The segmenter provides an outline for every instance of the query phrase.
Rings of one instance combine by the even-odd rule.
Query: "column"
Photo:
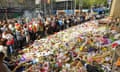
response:
[[[115,17],[120,17],[120,0],[113,0],[112,3],[110,14],[110,16]]]

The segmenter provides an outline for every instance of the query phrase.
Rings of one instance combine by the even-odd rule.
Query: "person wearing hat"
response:
[[[11,72],[9,68],[8,69],[7,65],[3,63],[4,57],[5,59],[5,54],[2,52],[0,52],[0,72]]]

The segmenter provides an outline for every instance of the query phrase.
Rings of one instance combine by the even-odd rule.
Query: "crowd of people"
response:
[[[107,23],[103,21],[99,21],[95,20],[95,16],[91,16],[88,14],[84,13],[80,16],[73,16],[75,15],[69,16],[55,16],[47,17],[43,20],[44,19],[39,19],[33,18],[28,24],[27,20],[22,19],[18,21],[17,19],[10,19],[5,21],[5,20],[0,21],[0,51],[4,52],[6,54],[0,53],[0,69],[3,67],[1,67],[3,64],[7,71],[2,71],[5,72],[9,72],[10,68],[14,72],[23,72],[21,71],[30,72],[111,72],[112,68],[112,57],[111,48],[115,46],[115,47],[119,45],[115,43],[112,42],[118,41],[119,41],[119,38],[114,38],[114,36],[118,35],[120,30],[120,20],[119,18],[115,19],[109,19]],[[84,31],[88,29],[93,26],[93,30],[97,29],[101,26],[105,26],[106,30],[103,32],[100,31],[93,33],[93,31],[86,32],[80,32],[80,37],[76,39],[77,38],[73,39],[71,44],[71,41],[66,41],[67,37],[68,39],[72,30],[70,28],[70,33],[66,36],[62,42],[59,40],[64,38],[60,37],[68,33],[67,31],[60,35],[58,33],[58,37],[56,37],[57,33],[58,32],[76,25],[80,24],[81,23],[80,28],[74,28],[73,32],[78,31],[82,28],[83,30]],[[38,39],[38,40],[46,36],[50,35],[51,34],[56,34],[55,37],[55,41],[54,38],[50,38],[50,41],[46,43],[44,48],[38,41],[38,44],[34,46],[40,45],[38,48],[33,46],[29,47],[37,41],[34,42],[34,40]],[[52,50],[54,52],[49,54],[51,55],[40,56],[40,57],[34,56],[38,53],[40,55],[39,52],[44,51],[44,50],[48,52]],[[60,45],[64,45],[64,44],[58,45],[57,49],[52,47],[53,46],[49,46],[49,42],[51,43],[50,45],[56,45],[58,40],[58,43],[65,43],[65,47]],[[25,53],[29,53],[31,57],[31,59],[27,59],[26,56],[24,58]],[[86,24],[82,22],[93,20]],[[35,53],[36,54],[31,55],[30,53]],[[92,21],[96,22],[92,24],[91,23]],[[27,45],[29,46],[27,48],[26,44]],[[9,68],[8,70],[7,65]],[[111,44],[112,43],[112,45],[108,45]],[[49,47],[48,49],[46,48]],[[4,58],[5,55],[5,60]],[[2,61],[4,60],[5,62]]]
[[[82,22],[87,21],[91,19],[89,14],[84,13],[80,16],[72,16],[74,15],[68,16],[49,16],[45,18],[41,19],[35,18],[28,22],[28,20],[26,19],[15,19],[1,20],[0,23],[0,33],[1,39],[0,41],[1,45],[5,45],[7,48],[7,54],[8,56],[12,54],[16,49],[19,50],[17,49],[22,49],[26,44],[30,44],[29,43],[34,41],[35,39],[44,37],[55,33],[68,28],[75,25],[80,24]]]

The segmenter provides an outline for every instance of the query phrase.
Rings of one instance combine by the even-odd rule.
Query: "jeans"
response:
[[[13,45],[8,45],[7,52],[7,56],[11,56],[14,50],[13,49]]]

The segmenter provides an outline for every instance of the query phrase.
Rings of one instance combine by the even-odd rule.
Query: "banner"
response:
[[[37,5],[40,4],[41,0],[35,0],[35,4]]]

